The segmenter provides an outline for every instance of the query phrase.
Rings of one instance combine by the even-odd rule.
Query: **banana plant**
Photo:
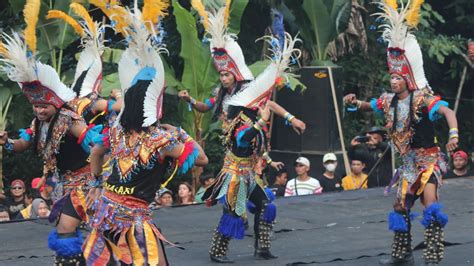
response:
[[[287,0],[281,9],[287,21],[294,31],[299,31],[303,40],[305,46],[311,53],[313,60],[312,64],[317,65],[329,65],[333,64],[328,59],[328,46],[339,34],[345,31],[350,20],[351,16],[352,2],[349,0],[305,0],[301,3],[297,1],[289,1]]]

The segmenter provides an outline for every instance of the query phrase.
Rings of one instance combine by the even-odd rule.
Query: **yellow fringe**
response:
[[[39,13],[41,4],[40,0],[27,0],[27,1],[23,10],[24,18],[26,25],[27,25],[24,31],[24,35],[25,41],[27,45],[33,54],[36,52],[36,27],[38,20]]]
[[[47,15],[46,18],[47,19],[61,19],[63,20],[71,26],[76,32],[76,33],[82,37],[84,36],[84,30],[78,22],[68,15],[62,11],[58,10],[50,10]]]
[[[416,194],[417,195],[421,195],[423,192],[425,187],[434,171],[434,164],[431,164],[430,167],[425,170],[422,174],[420,178],[420,186],[417,191]]]
[[[145,261],[142,253],[136,239],[134,235],[135,231],[135,224],[131,224],[133,225],[131,227],[127,233],[127,241],[129,245],[131,251],[133,263],[135,265],[143,265]]]
[[[148,222],[144,222],[143,225],[144,234],[145,234],[146,249],[148,257],[148,264],[151,265],[158,265],[159,261],[159,256],[157,239],[156,238],[151,227]]]
[[[84,19],[88,27],[91,32],[91,34],[95,34],[96,32],[96,26],[93,20],[85,7],[78,3],[72,3],[71,2],[70,7],[73,11],[75,13],[83,19]]]
[[[203,19],[203,23],[202,23],[205,29],[207,30],[209,25],[208,16],[207,11],[206,13],[205,7],[201,0],[191,0],[191,4],[192,6],[198,13],[202,18]]]
[[[116,22],[115,29],[122,34],[125,35],[125,28],[130,24],[126,21],[127,13],[127,12],[124,7],[120,6],[120,3],[116,0],[89,0],[89,3],[94,5],[101,9],[101,10],[109,19],[114,21]],[[109,5],[109,8],[107,8],[107,5]]]
[[[97,237],[97,230],[95,229],[93,229],[91,233],[87,239],[83,246],[83,254],[85,258],[88,258],[93,245],[95,244],[94,242]]]
[[[168,0],[144,0],[144,4],[142,10],[142,19],[143,21],[149,28],[158,23],[158,18],[166,16],[169,13],[165,13],[169,7],[169,3],[170,4]]]
[[[423,4],[424,0],[412,0],[410,6],[410,8],[407,13],[406,17],[406,21],[407,25],[411,28],[415,28],[419,23],[420,17],[420,13],[421,5]]]
[[[396,11],[398,7],[397,0],[385,0],[386,4],[392,8]]]
[[[231,0],[226,0],[224,16],[224,21],[226,26],[227,26],[229,21],[230,15]]]

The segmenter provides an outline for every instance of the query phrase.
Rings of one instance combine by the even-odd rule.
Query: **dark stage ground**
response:
[[[333,265],[377,265],[380,258],[389,256],[392,235],[387,229],[387,213],[390,211],[395,194],[384,198],[382,189],[369,189],[369,190],[280,199],[276,201],[278,208],[278,221],[276,225],[272,251],[281,258],[270,261],[256,261],[253,257],[253,247],[252,228],[247,233],[245,240],[230,242],[230,257],[236,260],[235,265],[295,265],[310,264]],[[216,225],[221,212],[220,207],[208,208],[202,205],[163,209],[155,211],[154,218],[168,240],[176,242],[185,247],[185,251],[167,246],[167,252],[171,265],[209,265],[208,250],[212,231]],[[449,215],[449,222],[446,228],[446,255],[441,265],[474,265],[474,178],[467,179],[447,180],[441,191],[441,201],[445,207],[444,211]],[[27,221],[12,223],[0,224],[0,265],[52,265],[54,255],[47,247],[46,238],[52,226],[43,221]],[[413,222],[414,247],[422,242],[423,230],[420,222]],[[421,249],[416,249],[415,254],[417,265],[421,265]],[[416,205],[415,211],[421,213],[420,205]]]

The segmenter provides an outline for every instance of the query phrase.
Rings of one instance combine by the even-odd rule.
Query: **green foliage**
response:
[[[296,26],[292,26],[298,29],[301,33],[304,42],[304,46],[310,51],[315,64],[326,65],[331,63],[323,61],[327,61],[327,48],[330,42],[334,40],[338,34],[344,31],[347,27],[351,14],[351,9],[352,5],[351,1],[345,0],[303,0],[302,5],[287,2],[292,8],[295,13],[295,20]]]

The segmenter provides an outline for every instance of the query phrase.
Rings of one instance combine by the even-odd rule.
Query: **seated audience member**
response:
[[[285,190],[288,179],[288,172],[286,168],[280,168],[282,169],[278,170],[275,180],[272,186],[269,187],[276,197],[283,197],[285,193]]]
[[[335,173],[337,166],[337,158],[335,154],[333,153],[328,153],[323,156],[323,165],[325,169],[325,172],[319,177],[316,179],[319,181],[324,192],[338,191],[342,191],[343,189],[341,185],[341,177],[339,176]]]
[[[213,183],[215,179],[213,174],[211,173],[205,173],[207,174],[203,174],[199,177],[201,186],[200,187],[196,193],[195,197],[195,201],[198,203],[203,203],[202,197],[205,191],[209,186],[209,185]]]
[[[37,177],[32,180],[32,184],[31,185],[34,192],[33,195],[33,199],[35,199],[40,198],[44,200],[48,206],[49,207],[51,207],[53,203],[51,198],[51,194],[53,190],[53,186],[49,183],[45,182],[45,178]]]
[[[187,182],[181,182],[178,188],[178,192],[177,205],[185,205],[194,204],[196,203],[195,200],[194,190],[191,185]]]
[[[42,199],[41,198],[37,198],[35,199],[34,199],[31,205],[24,209],[18,214],[17,219],[29,219],[42,218],[46,218],[48,217],[50,213],[50,209],[46,202]]]
[[[18,179],[11,181],[10,192],[10,196],[6,198],[5,202],[10,216],[10,219],[15,219],[18,215],[21,210],[25,209],[28,205],[28,201],[25,188],[25,185],[23,181],[19,179]]]
[[[318,180],[309,176],[308,173],[310,169],[310,163],[308,159],[304,157],[299,157],[295,162],[295,169],[297,177],[292,179],[287,182],[284,197],[290,196],[309,195],[314,194],[318,194],[322,193],[322,188]]]
[[[389,184],[393,176],[391,150],[389,144],[385,139],[385,129],[380,127],[371,127],[363,136],[357,136],[351,141],[351,145],[348,149],[348,155],[350,160],[358,154],[364,154],[366,167],[365,172],[367,174],[371,171],[370,175],[368,178],[368,187],[384,187]]]
[[[7,206],[4,205],[0,205],[0,222],[2,222],[9,221],[10,219]]]
[[[448,171],[444,177],[444,179],[447,179],[461,177],[465,177],[474,176],[474,172],[472,169],[468,170],[468,157],[467,153],[461,150],[460,150],[453,153],[452,158],[453,168]]]
[[[343,178],[342,181],[342,186],[344,190],[350,190],[367,189],[367,178],[368,178],[367,174],[363,173],[363,169],[365,168],[365,164],[363,160],[359,158],[355,158],[351,160],[351,173]]]

